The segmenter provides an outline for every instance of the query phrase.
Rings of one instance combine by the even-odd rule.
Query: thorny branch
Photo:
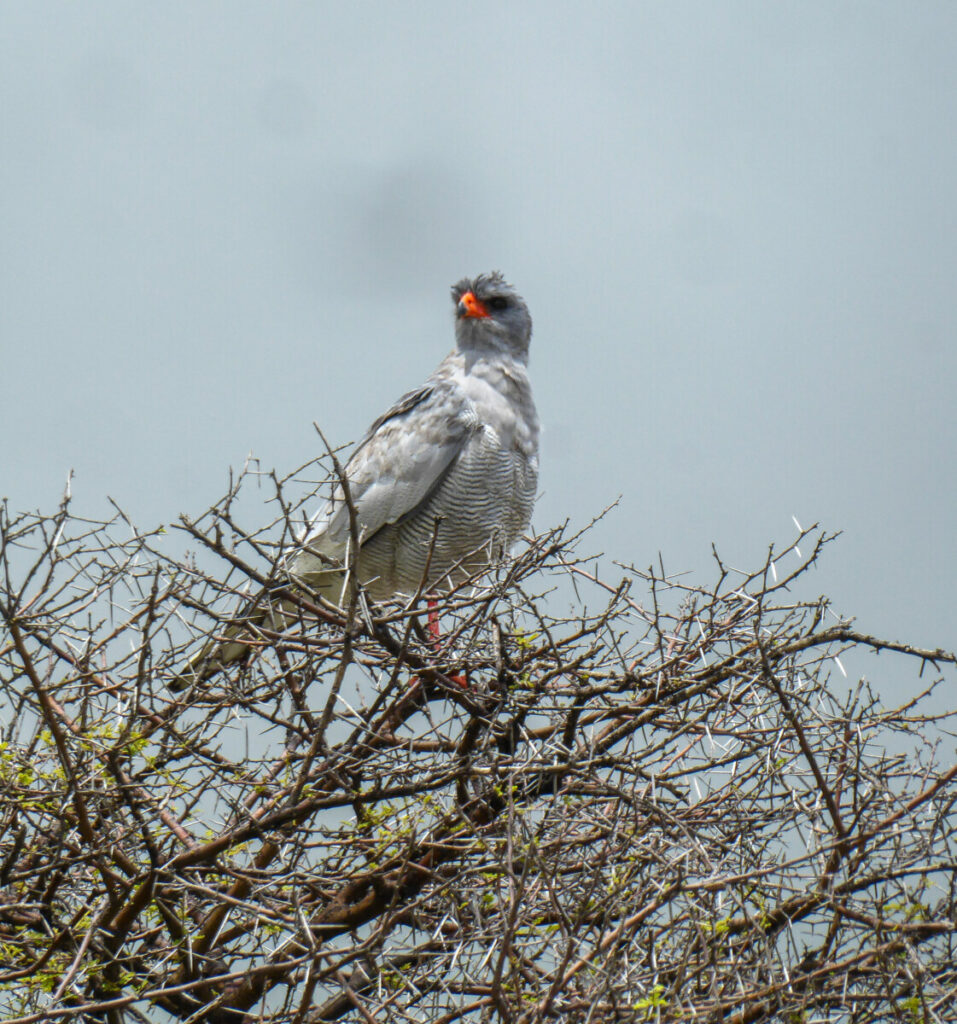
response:
[[[0,514],[0,1010],[11,1021],[394,1021],[809,1021],[945,1021],[957,1017],[954,715],[932,711],[932,690],[955,671],[954,653],[875,638],[832,616],[824,598],[806,597],[808,568],[820,560],[831,537],[811,529],[748,574],[732,570],[716,555],[717,583],[706,587],[655,569],[620,568],[612,579],[579,552],[589,535],[561,529],[530,539],[511,561],[443,598],[440,649],[424,627],[424,599],[374,607],[358,592],[344,611],[276,576],[280,551],[292,544],[301,507],[288,497],[298,483],[271,477],[279,519],[254,533],[241,527],[246,468],[221,503],[173,533],[138,534],[120,512],[104,524],[77,517],[66,500],[52,516]],[[249,627],[247,659],[179,693],[168,686],[190,656],[230,627],[251,600],[282,602],[284,614]],[[910,687],[930,669],[936,676],[899,708],[883,707],[864,681],[852,687],[831,667],[856,651],[860,666],[882,651],[881,667]],[[169,554],[183,540],[196,546],[185,558]]]

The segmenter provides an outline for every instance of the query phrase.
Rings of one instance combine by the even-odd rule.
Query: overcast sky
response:
[[[358,438],[378,412],[429,373],[453,342],[448,286],[463,275],[501,268],[527,298],[535,320],[531,373],[545,429],[536,527],[584,521],[620,494],[623,501],[593,540],[611,558],[711,576],[710,543],[732,563],[755,567],[770,544],[793,537],[792,516],[845,532],[815,574],[814,585],[869,632],[954,648],[957,214],[957,5],[950,3],[408,3],[25,3],[0,8],[0,341],[2,356],[0,490],[15,508],[54,508],[71,467],[79,511],[100,511],[109,493],[145,528],[205,509],[249,451],[284,473],[318,452],[313,420],[338,443]]]

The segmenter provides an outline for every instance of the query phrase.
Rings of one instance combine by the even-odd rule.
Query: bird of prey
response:
[[[526,303],[498,271],[462,279],[452,287],[456,346],[422,385],[404,395],[372,425],[344,468],[348,501],[341,484],[313,520],[296,548],[281,561],[284,573],[292,582],[318,592],[334,603],[343,604],[358,584],[373,602],[446,592],[502,558],[524,531],[530,520],[537,488],[539,424],[527,372],[532,322]],[[206,646],[173,681],[172,689],[182,689],[248,654],[249,646],[240,639]],[[350,503],[356,519],[351,526]]]

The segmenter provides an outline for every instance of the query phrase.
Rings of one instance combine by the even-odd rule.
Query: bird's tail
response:
[[[168,689],[176,694],[206,681],[232,665],[245,660],[260,644],[261,637],[260,626],[276,631],[282,630],[287,622],[293,607],[289,601],[273,601],[264,593],[247,605],[243,613],[223,631],[222,635],[204,645],[202,649],[190,659],[185,668],[168,682]]]

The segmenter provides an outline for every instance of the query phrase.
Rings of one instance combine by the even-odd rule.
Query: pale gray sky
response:
[[[531,370],[545,428],[538,527],[585,519],[621,493],[621,508],[599,527],[594,543],[611,557],[645,566],[657,558],[710,580],[712,540],[729,561],[755,566],[771,542],[791,539],[792,517],[846,531],[813,580],[867,631],[953,647],[955,448],[957,228],[957,5],[949,3],[387,3],[28,3],[0,8],[0,342],[2,357],[0,490],[16,508],[53,508],[72,466],[79,510],[99,511],[109,493],[145,527],[203,510],[249,451],[284,472],[318,452],[313,419],[336,441],[354,440],[387,404],[426,375],[452,344],[449,285],[464,275],[499,267],[522,291],[536,318]]]

